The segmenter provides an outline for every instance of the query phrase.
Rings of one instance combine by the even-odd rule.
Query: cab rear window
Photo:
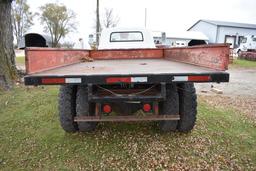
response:
[[[143,37],[143,36],[142,32],[136,31],[128,32],[128,31],[126,32],[112,32],[110,36],[110,42],[139,42],[144,40]]]

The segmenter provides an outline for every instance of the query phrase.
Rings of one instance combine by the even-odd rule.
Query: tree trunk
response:
[[[12,86],[17,76],[17,73],[15,63],[15,55],[13,45],[13,36],[12,27],[11,8],[11,4],[12,0],[0,0],[0,89],[10,89]]]

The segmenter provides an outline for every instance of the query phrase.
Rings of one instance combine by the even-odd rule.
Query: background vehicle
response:
[[[188,46],[185,41],[176,41],[174,47],[183,47]]]
[[[197,103],[194,83],[199,82],[229,82],[229,74],[223,71],[227,69],[229,58],[229,46],[225,44],[217,45],[208,45],[188,47],[158,49],[154,47],[153,40],[148,31],[144,29],[138,29],[134,30],[128,29],[111,29],[102,32],[99,48],[101,50],[69,50],[49,48],[26,48],[26,69],[27,75],[25,78],[25,85],[60,85],[59,104],[60,119],[61,125],[65,131],[69,132],[82,131],[94,131],[98,122],[117,121],[158,121],[159,128],[163,131],[176,131],[187,132],[193,129],[196,119]],[[147,41],[152,40],[152,43]]]
[[[239,46],[236,50],[236,51],[239,55],[240,52],[252,51],[255,51],[256,49],[256,37],[252,36],[245,36],[242,40]]]

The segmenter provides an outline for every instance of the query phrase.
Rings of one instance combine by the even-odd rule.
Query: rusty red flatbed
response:
[[[25,79],[27,84],[36,83],[27,82],[30,78],[38,81],[37,84],[43,84],[45,83],[40,83],[40,79],[53,78],[81,78],[81,83],[95,83],[104,84],[106,79],[109,77],[142,77],[147,78],[147,82],[153,83],[160,82],[169,82],[174,80],[175,76],[210,76],[212,79],[203,81],[199,80],[193,82],[224,82],[228,81],[228,73],[194,65],[162,59],[134,59],[132,60],[96,60],[92,62],[84,62],[61,67],[28,75]],[[159,79],[155,78],[158,77]]]
[[[27,75],[25,78],[25,85],[68,84],[105,84],[110,83],[109,80],[114,80],[114,82],[127,82],[127,80],[138,83],[157,83],[164,82],[168,83],[173,82],[184,82],[188,81],[195,82],[229,82],[229,74],[224,71],[227,67],[229,50],[228,46],[223,45],[215,46],[210,46],[187,48],[157,49],[127,50],[106,50],[96,51],[74,50],[46,49],[28,49],[26,52],[26,59]],[[85,57],[95,59],[91,62],[81,62],[81,57]]]
[[[169,73],[178,74],[176,73],[183,74],[193,74],[212,73],[216,72],[216,70],[189,64],[162,59],[135,59],[131,60],[127,59],[119,60],[96,60],[92,62],[83,62],[53,69],[36,73],[30,76],[62,76],[67,75],[71,76],[82,75],[88,76],[105,75],[129,75],[148,74],[152,75],[153,74],[171,74]]]

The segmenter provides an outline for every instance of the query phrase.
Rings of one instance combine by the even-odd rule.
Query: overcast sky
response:
[[[256,24],[256,0],[100,0],[100,11],[103,12],[105,8],[113,8],[115,14],[119,16],[120,20],[118,26],[123,27],[144,27],[145,9],[147,9],[147,28],[153,31],[160,31],[173,32],[186,30],[200,19],[206,19],[226,21],[248,23]],[[87,39],[89,34],[93,33],[94,31],[93,27],[95,18],[95,14],[96,0],[58,0],[54,1],[46,0],[43,1],[27,0],[33,12],[38,12],[38,7],[50,2],[63,3],[77,14],[78,30],[70,35],[65,39],[77,39],[80,37]],[[42,27],[38,21],[38,19],[35,19],[35,25],[32,29],[33,31],[42,32]]]

